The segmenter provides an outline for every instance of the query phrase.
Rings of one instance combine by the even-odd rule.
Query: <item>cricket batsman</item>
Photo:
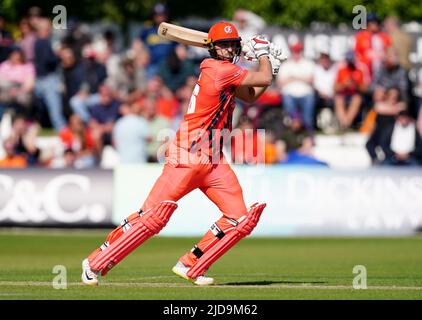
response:
[[[197,244],[178,260],[172,271],[179,276],[201,286],[214,284],[214,278],[204,276],[209,267],[240,240],[250,234],[257,224],[266,204],[255,204],[248,209],[245,205],[241,187],[235,174],[222,153],[224,132],[231,132],[231,121],[236,98],[249,102],[254,102],[272,82],[273,75],[277,73],[283,57],[280,47],[271,43],[262,35],[252,37],[242,46],[238,32],[233,24],[221,21],[211,27],[208,34],[208,48],[211,57],[204,60],[200,67],[201,72],[193,92],[188,110],[174,139],[166,150],[166,158],[162,174],[157,180],[140,210],[123,220],[121,224],[107,236],[106,241],[82,262],[82,282],[88,285],[98,285],[99,275],[103,276],[131,252],[145,241],[162,230],[177,207],[177,201],[198,187],[219,209],[222,215],[211,227]],[[245,70],[236,65],[242,52],[248,60],[258,60],[258,67],[256,71]],[[198,214],[203,214],[199,207]]]

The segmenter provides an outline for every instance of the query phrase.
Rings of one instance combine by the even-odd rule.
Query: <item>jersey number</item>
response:
[[[200,86],[197,84],[196,84],[193,91],[192,95],[190,99],[190,101],[188,109],[186,113],[189,114],[194,112],[196,107],[196,99],[200,89]]]

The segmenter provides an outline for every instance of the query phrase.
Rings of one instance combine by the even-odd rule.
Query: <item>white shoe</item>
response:
[[[205,286],[214,284],[214,279],[210,277],[206,277],[205,275],[198,276],[196,279],[188,278],[187,274],[190,268],[184,265],[182,262],[178,261],[176,265],[172,268],[172,271],[177,275],[189,281],[190,281],[199,286]]]
[[[95,272],[91,270],[88,259],[84,259],[82,262],[82,273],[81,278],[83,283],[89,285],[94,286],[98,285],[98,273]]]

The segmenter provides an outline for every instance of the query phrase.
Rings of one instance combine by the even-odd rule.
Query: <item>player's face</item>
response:
[[[240,44],[236,41],[229,41],[225,42],[221,42],[215,45],[215,48],[218,55],[222,58],[226,60],[232,61],[238,51],[239,45]]]

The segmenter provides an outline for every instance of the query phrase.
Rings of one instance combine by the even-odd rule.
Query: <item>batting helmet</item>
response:
[[[211,26],[210,30],[209,28],[207,43],[209,48],[210,55],[214,58],[219,59],[214,46],[216,43],[223,42],[234,41],[238,42],[235,54],[236,56],[240,56],[241,50],[241,46],[240,42],[242,40],[235,26],[231,23],[223,21],[220,21]],[[238,60],[236,57],[234,59]]]

